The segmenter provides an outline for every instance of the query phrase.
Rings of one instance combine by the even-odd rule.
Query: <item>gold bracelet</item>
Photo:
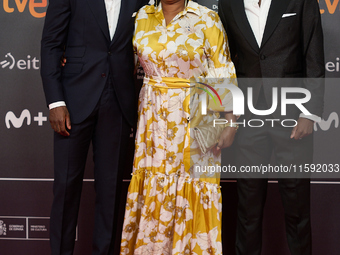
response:
[[[236,128],[236,132],[238,130],[239,126],[238,124],[232,123],[228,123],[224,126],[228,127],[232,127]]]

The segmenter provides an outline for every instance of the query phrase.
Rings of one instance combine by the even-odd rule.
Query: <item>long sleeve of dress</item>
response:
[[[221,100],[222,104],[219,103],[219,100],[214,100],[210,97],[208,97],[208,110],[213,111],[232,111],[232,95],[227,88],[215,88],[217,87],[223,87],[228,84],[233,86],[237,86],[235,68],[230,56],[229,48],[226,34],[220,19],[218,15],[215,12],[211,11],[205,14],[204,20],[206,20],[206,28],[203,30],[206,37],[204,44],[205,46],[205,53],[207,57],[208,67],[206,78],[208,84],[216,89],[217,93]]]

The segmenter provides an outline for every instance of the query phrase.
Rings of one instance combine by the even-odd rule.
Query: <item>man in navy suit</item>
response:
[[[230,46],[230,50],[238,78],[315,78],[302,83],[296,82],[290,86],[305,87],[311,94],[311,99],[304,105],[311,115],[304,115],[296,108],[291,108],[285,118],[296,120],[297,124],[294,128],[284,128],[278,123],[265,122],[265,119],[283,119],[281,115],[275,112],[270,116],[253,116],[249,110],[242,118],[247,121],[252,118],[261,119],[266,123],[262,128],[255,128],[241,126],[235,139],[235,162],[236,166],[247,165],[252,166],[269,165],[273,153],[278,165],[289,166],[313,162],[313,138],[312,134],[314,121],[319,121],[323,110],[323,102],[324,88],[322,79],[325,75],[324,63],[323,38],[320,13],[317,0],[219,0],[219,14],[227,33]],[[280,193],[284,207],[287,239],[290,251],[293,255],[311,254],[310,199],[310,179],[297,176],[278,179]],[[252,255],[261,254],[262,236],[262,219],[267,189],[267,179],[254,179],[240,178],[237,182],[239,203],[236,242],[236,254]],[[264,79],[259,82],[252,83],[254,107],[259,110],[266,110],[270,108],[274,83]],[[240,79],[239,86],[246,95],[249,84],[245,79]]]
[[[130,128],[134,124],[136,111],[135,104],[135,90],[133,76],[133,57],[132,40],[135,12],[147,2],[142,0],[50,0],[46,16],[41,43],[41,74],[47,103],[50,110],[50,123],[55,132],[54,137],[54,170],[55,178],[53,191],[54,195],[51,216],[50,234],[52,255],[66,255],[73,254],[78,213],[82,187],[83,175],[88,151],[91,141],[93,146],[93,152],[96,199],[95,218],[95,227],[93,237],[93,254],[100,255],[113,254],[114,248],[117,215],[115,205],[119,196],[116,191],[120,184],[120,176],[123,169],[119,169],[125,152],[124,147],[128,139]],[[61,68],[60,61],[64,53],[68,63]]]

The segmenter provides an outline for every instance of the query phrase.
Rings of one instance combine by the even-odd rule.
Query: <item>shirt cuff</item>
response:
[[[66,106],[66,103],[63,101],[59,101],[57,102],[56,102],[49,104],[49,110],[59,107],[64,106]]]
[[[321,122],[321,117],[317,116],[313,114],[309,115],[304,115],[306,114],[301,113],[299,117],[302,118],[306,118],[311,120],[315,122]]]

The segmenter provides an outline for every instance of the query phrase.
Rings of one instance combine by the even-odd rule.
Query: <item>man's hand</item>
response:
[[[219,139],[219,141],[216,147],[216,150],[219,151],[224,148],[229,147],[231,146],[234,140],[234,139],[237,129],[236,127],[225,127]]]
[[[64,136],[68,136],[70,135],[68,131],[69,130],[71,129],[71,122],[69,113],[66,107],[67,106],[59,106],[61,107],[57,107],[50,110],[49,119],[52,129],[56,132]]]
[[[219,140],[218,144],[214,147],[212,149],[214,155],[218,155],[221,151],[221,149],[231,146],[234,140],[235,135],[237,131],[237,128],[235,127],[225,127],[223,131],[219,139]],[[236,122],[236,118],[230,111],[229,113],[225,113],[225,119],[228,120],[228,123],[234,123]]]
[[[313,121],[306,118],[299,118],[297,122],[299,123],[297,125],[292,130],[290,138],[293,138],[297,140],[309,135],[312,134],[313,130],[314,123]]]
[[[60,60],[61,67],[62,66],[63,68],[66,64],[67,59],[65,58],[65,54],[64,52]]]

